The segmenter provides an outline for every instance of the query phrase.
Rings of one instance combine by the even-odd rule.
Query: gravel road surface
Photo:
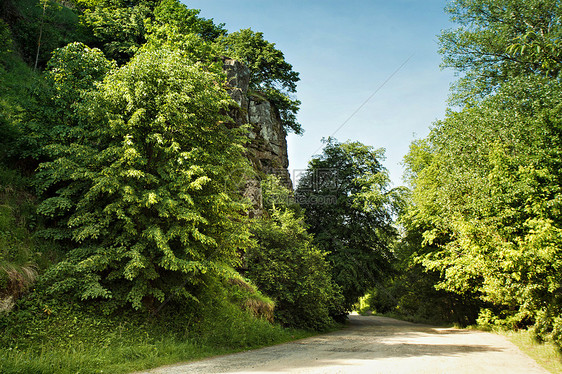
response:
[[[281,345],[203,360],[191,363],[158,368],[143,373],[157,374],[266,373],[424,373],[516,374],[548,373],[505,338],[494,334],[477,331],[434,327],[406,322],[384,317],[351,315],[349,327],[336,332]]]

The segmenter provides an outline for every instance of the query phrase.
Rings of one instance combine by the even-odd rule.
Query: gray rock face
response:
[[[267,101],[258,101],[250,97],[249,104],[249,121],[252,126],[252,141],[249,147],[250,152],[252,152],[254,157],[253,161],[257,170],[269,174],[276,174],[287,187],[292,188],[290,177],[287,169],[289,165],[287,149],[286,134],[282,124],[277,110]]]
[[[232,99],[236,101],[240,108],[240,110],[234,110],[231,114],[238,125],[249,123],[248,114],[248,92],[250,77],[250,70],[243,64],[237,60],[225,58],[223,60],[223,69],[226,73],[227,77],[228,92]]]
[[[289,163],[287,149],[286,132],[282,124],[278,110],[257,92],[253,92],[249,89],[250,71],[245,65],[235,59],[223,58],[223,68],[227,75],[228,86],[227,91],[240,108],[233,109],[230,114],[238,126],[247,124],[251,125],[249,136],[250,140],[247,154],[249,159],[257,172],[257,180],[246,183],[244,195],[250,198],[254,205],[254,211],[249,214],[260,214],[263,209],[262,195],[259,181],[267,174],[276,174],[288,188],[292,189],[292,183],[288,169]]]

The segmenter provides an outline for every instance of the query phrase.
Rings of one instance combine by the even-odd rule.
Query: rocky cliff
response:
[[[260,94],[249,89],[250,71],[246,66],[237,60],[224,58],[224,69],[227,75],[229,95],[240,105],[230,113],[237,125],[251,124],[251,128],[249,133],[250,141],[248,145],[248,157],[257,172],[257,179],[248,180],[245,190],[245,194],[253,202],[256,213],[263,209],[260,181],[265,174],[274,174],[278,176],[284,185],[292,189],[292,185],[288,167],[289,163],[287,149],[286,134],[277,109]]]

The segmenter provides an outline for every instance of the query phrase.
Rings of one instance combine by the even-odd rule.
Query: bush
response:
[[[46,148],[52,161],[42,164],[36,178],[38,189],[44,198],[37,210],[52,224],[42,235],[67,243],[68,250],[64,260],[49,269],[53,292],[70,292],[81,299],[104,298],[118,306],[128,303],[136,309],[143,307],[154,308],[169,298],[191,300],[190,288],[200,282],[204,274],[217,273],[222,265],[234,265],[238,260],[238,249],[246,246],[250,234],[243,221],[244,206],[223,192],[230,182],[223,180],[229,171],[245,167],[248,161],[243,157],[242,134],[241,129],[228,129],[225,123],[229,120],[223,113],[232,102],[226,92],[216,83],[221,77],[200,69],[175,48],[169,47],[155,51],[147,50],[140,52],[127,64],[110,72],[76,109],[76,116],[70,116],[66,131],[61,131]],[[55,77],[65,77],[65,87],[75,83],[76,65],[67,59],[89,56],[86,60],[106,65],[103,58],[90,58],[100,53],[91,50],[75,53],[71,44],[72,53],[64,53],[58,64],[52,65]],[[69,91],[67,97],[60,97],[60,106],[66,105],[72,97]]]
[[[557,308],[552,306],[547,307],[537,312],[536,320],[534,324],[530,329],[531,331],[539,341],[551,341],[557,345],[558,347],[562,349],[562,317],[560,308]]]
[[[331,278],[329,265],[325,258],[325,254],[312,244],[312,237],[306,231],[302,218],[298,217],[291,211],[286,209],[282,211],[276,208],[271,211],[271,217],[257,220],[251,229],[258,242],[257,246],[248,250],[246,259],[248,270],[247,275],[259,288],[263,292],[274,299],[276,303],[275,320],[286,326],[318,330],[325,329],[333,323],[332,315],[338,314],[341,310],[341,294]]]

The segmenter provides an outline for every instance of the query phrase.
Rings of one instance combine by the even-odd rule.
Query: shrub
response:
[[[334,322],[330,316],[340,313],[341,294],[331,278],[329,265],[325,258],[326,254],[313,245],[311,235],[307,233],[302,219],[289,210],[281,210],[274,208],[271,212],[271,217],[257,220],[251,229],[258,242],[257,246],[248,250],[246,259],[248,269],[247,276],[266,294],[276,301],[275,319],[284,325],[294,327],[319,330],[325,329]]]
[[[76,109],[76,116],[69,118],[68,129],[58,134],[46,148],[52,161],[42,164],[37,175],[37,186],[44,199],[37,209],[52,225],[42,233],[46,237],[66,242],[69,250],[63,261],[50,268],[48,274],[52,282],[52,290],[63,293],[70,292],[81,299],[98,298],[109,299],[118,306],[128,303],[135,308],[156,307],[169,298],[188,300],[192,298],[189,288],[201,282],[204,275],[218,272],[221,266],[235,264],[238,260],[238,249],[247,245],[249,233],[243,221],[244,206],[225,193],[225,177],[230,170],[246,167],[241,129],[227,129],[228,118],[223,114],[232,102],[219,83],[220,77],[201,69],[178,50],[168,47],[156,51],[144,50],[119,69],[112,70],[96,88],[84,94],[84,100]],[[74,64],[67,62],[66,57],[75,59],[76,53],[64,54],[63,64],[50,67],[70,83],[74,82]],[[64,106],[68,102],[63,96],[59,102]],[[71,70],[68,75],[55,69]]]

